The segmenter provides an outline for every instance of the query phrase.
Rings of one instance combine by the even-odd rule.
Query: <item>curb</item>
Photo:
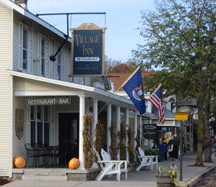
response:
[[[201,173],[196,175],[196,176],[192,178],[188,181],[179,185],[178,187],[191,187],[195,184],[199,182],[204,176],[208,174],[213,170],[216,168],[216,166],[213,166],[209,168]]]

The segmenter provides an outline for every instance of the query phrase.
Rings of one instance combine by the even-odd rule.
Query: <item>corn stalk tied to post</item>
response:
[[[113,160],[117,160],[117,152],[118,154],[117,147],[117,143],[116,145],[117,139],[116,130],[116,126],[112,121],[112,123],[109,129],[110,131],[111,141],[110,148],[109,146],[110,150],[111,159]]]
[[[128,136],[128,146],[129,160],[130,163],[133,163],[135,159],[135,154],[133,148],[133,140],[132,142],[134,134],[134,133],[130,127],[129,128],[127,132]]]
[[[94,147],[99,154],[101,153],[102,143],[102,139],[104,132],[104,124],[99,120],[96,126],[95,133],[94,131],[95,135],[96,139],[95,137]]]
[[[123,120],[120,127],[120,131],[118,133],[119,141],[118,148],[120,151],[120,159],[122,160],[126,160],[126,145],[125,147],[126,132],[124,122]]]
[[[138,150],[138,147],[142,146],[141,145],[141,140],[140,135],[141,133],[139,128],[137,131],[137,135],[135,139],[137,144],[136,145],[136,150]]]
[[[93,117],[88,114],[87,114],[82,118],[84,118],[84,122],[83,137],[83,144],[84,160],[84,165],[85,169],[88,169],[91,165],[93,162],[93,155],[91,151],[92,145],[92,139],[90,131],[91,131],[91,126],[93,122]]]

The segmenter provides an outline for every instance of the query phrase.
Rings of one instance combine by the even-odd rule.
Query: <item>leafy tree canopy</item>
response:
[[[163,83],[163,86],[166,90],[166,95],[176,94],[180,93],[182,97],[189,96],[199,98],[201,92],[207,90],[207,88],[213,90],[215,86],[216,58],[215,54],[216,52],[216,0],[159,0],[155,2],[156,8],[154,12],[148,11],[142,11],[142,20],[143,26],[139,31],[146,41],[147,44],[139,45],[138,50],[134,51],[133,56],[137,63],[148,69],[152,67],[160,69],[151,80],[146,80],[149,87],[156,86],[156,84]]]

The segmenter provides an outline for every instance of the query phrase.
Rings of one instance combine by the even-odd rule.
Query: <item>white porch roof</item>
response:
[[[48,78],[34,75],[21,72],[19,72],[11,70],[7,70],[8,74],[9,74],[13,76],[22,78],[48,84],[47,86],[52,85],[58,86],[59,88],[58,90],[52,91],[34,91],[15,89],[14,92],[15,96],[20,97],[41,96],[73,96],[84,95],[87,97],[97,98],[102,101],[106,102],[110,102],[116,105],[120,105],[120,106],[136,110],[136,108],[133,104],[131,100],[125,98],[117,95],[113,93],[102,90],[97,88],[79,84]],[[60,89],[63,88],[65,89]]]

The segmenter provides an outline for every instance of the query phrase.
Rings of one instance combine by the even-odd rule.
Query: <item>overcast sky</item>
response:
[[[101,27],[107,27],[105,34],[105,53],[108,57],[116,60],[120,60],[125,61],[131,57],[131,50],[137,49],[137,44],[142,44],[143,40],[139,33],[140,32],[136,29],[142,26],[141,22],[141,10],[149,10],[153,9],[153,0],[75,0],[28,0],[28,7],[29,11],[35,14],[38,13],[72,13],[79,12],[77,13],[90,12],[106,12],[106,15],[74,15],[69,17],[69,24],[70,28],[75,28],[79,26],[83,23],[93,23]],[[39,16],[43,19],[47,21],[65,33],[67,33],[67,24],[66,16]]]

